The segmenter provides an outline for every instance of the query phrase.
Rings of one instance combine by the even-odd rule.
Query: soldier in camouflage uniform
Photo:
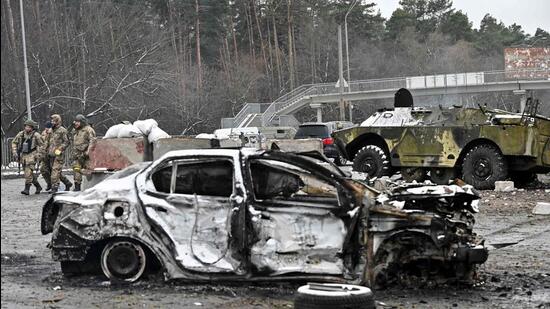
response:
[[[40,173],[46,182],[47,186],[46,191],[51,191],[51,166],[48,154],[49,142],[49,138],[51,134],[52,130],[52,125],[50,121],[48,121],[45,126],[45,128],[41,134],[43,141],[43,146],[39,150],[39,155]]]
[[[34,173],[39,148],[44,144],[40,134],[36,130],[37,125],[34,121],[30,120],[25,121],[25,128],[17,134],[12,143],[12,148],[14,156],[23,165],[25,178],[25,188],[21,193],[25,195],[29,195],[29,191],[32,184],[34,184],[36,188],[36,195],[41,192],[42,188],[38,182]]]
[[[62,173],[62,169],[64,164],[64,158],[63,154],[69,143],[68,133],[66,128],[62,126],[62,120],[60,115],[56,114],[51,116],[52,130],[48,143],[48,154],[51,166],[51,175],[52,193],[58,192],[60,181],[64,183],[66,191],[69,191],[72,184]]]
[[[73,136],[73,153],[72,151],[74,179],[75,185],[74,191],[81,191],[82,176],[82,172],[88,168],[89,164],[89,151],[96,136],[94,129],[87,123],[87,119],[82,115],[80,114],[75,117],[73,124],[74,129]]]

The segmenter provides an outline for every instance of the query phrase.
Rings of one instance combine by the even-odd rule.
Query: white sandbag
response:
[[[106,139],[113,138],[117,138],[121,127],[125,125],[123,124],[118,124],[110,127],[105,134],[103,138]]]
[[[119,129],[117,138],[130,138],[139,137],[143,135],[143,133],[135,126],[131,124],[123,124]]]
[[[149,143],[153,143],[163,138],[170,138],[170,135],[158,127],[153,127],[150,132],[148,136],[148,139]]]
[[[158,124],[156,120],[152,119],[147,119],[145,120],[138,120],[133,123],[133,125],[137,127],[144,135],[149,135],[150,132],[153,127],[158,127]]]

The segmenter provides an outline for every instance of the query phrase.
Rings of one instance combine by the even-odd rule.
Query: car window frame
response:
[[[232,190],[230,196],[204,195],[196,195],[200,196],[216,198],[229,198],[235,194],[235,189],[237,181],[236,176],[237,170],[236,172],[235,163],[233,157],[227,156],[192,156],[188,157],[170,158],[165,161],[158,164],[150,171],[146,177],[146,182],[151,182],[155,191],[147,190],[150,193],[163,196],[193,196],[196,194],[177,193],[175,192],[178,166],[182,163],[189,162],[189,163],[194,162],[195,163],[213,161],[218,161],[222,160],[230,163],[232,168],[232,185],[231,183]],[[171,165],[172,167],[172,171],[170,183],[170,191],[169,193],[158,191],[153,180],[153,175],[163,169]]]
[[[329,177],[317,172],[316,170],[311,170],[301,164],[280,158],[268,156],[252,156],[246,159],[246,173],[249,180],[249,194],[251,202],[255,204],[263,204],[265,203],[280,202],[280,204],[287,204],[288,200],[266,199],[259,199],[256,197],[256,193],[254,189],[254,184],[251,167],[251,163],[255,161],[268,160],[272,160],[295,166],[312,174],[311,175],[332,186],[336,189],[336,195],[337,205],[316,205],[320,208],[343,209],[342,189],[348,191],[348,189],[338,183],[336,179]],[[318,203],[316,202],[305,202],[299,201],[305,204],[301,206],[308,206],[304,203]],[[299,158],[302,160],[307,160],[303,158]]]

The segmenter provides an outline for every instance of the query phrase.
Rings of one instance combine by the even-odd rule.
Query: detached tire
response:
[[[388,157],[382,148],[374,145],[367,145],[360,149],[357,153],[353,161],[353,170],[360,172],[368,173],[369,178],[378,177],[384,176],[389,174],[390,168],[390,163]]]
[[[343,284],[310,284],[299,287],[294,303],[295,309],[367,309],[375,308],[375,304],[373,294],[369,288],[362,286]]]
[[[129,282],[133,282],[138,280],[142,276],[145,271],[147,263],[147,258],[144,248],[138,243],[130,240],[122,239],[116,239],[109,242],[104,248],[101,255],[101,268],[106,277],[113,281],[114,280]]]
[[[472,185],[477,189],[494,189],[496,180],[497,181],[505,180],[507,176],[507,166],[505,158],[497,148],[491,145],[483,144],[474,147],[467,153],[464,159],[462,169],[463,175],[465,182]]]

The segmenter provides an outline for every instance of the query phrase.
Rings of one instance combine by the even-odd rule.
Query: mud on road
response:
[[[19,193],[22,185],[22,179],[1,180],[1,308],[171,308],[292,308],[293,293],[301,283],[274,283],[252,284],[170,282],[166,283],[158,276],[129,285],[112,285],[102,277],[88,277],[66,278],[62,276],[59,264],[51,260],[50,252],[46,247],[51,235],[41,235],[39,222],[42,204],[49,198],[47,194],[23,196]],[[550,308],[550,216],[538,216],[530,214],[537,201],[550,201],[550,193],[542,189],[505,193],[483,191],[479,215],[475,215],[477,232],[486,237],[488,244],[493,246],[487,262],[481,267],[479,283],[475,287],[453,286],[432,288],[404,289],[397,287],[382,291],[375,291],[375,297],[381,307],[413,308]]]

